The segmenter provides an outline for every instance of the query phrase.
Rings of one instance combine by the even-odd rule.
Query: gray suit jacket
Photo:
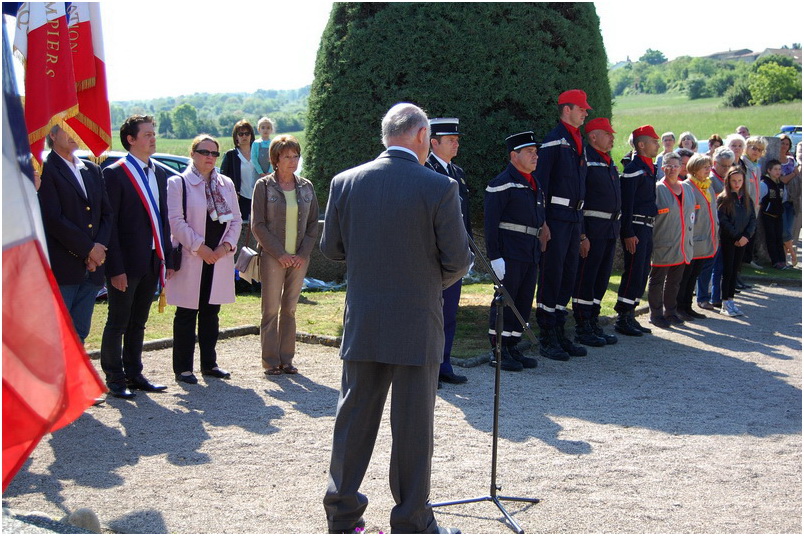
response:
[[[341,173],[332,179],[321,243],[322,254],[333,260],[346,261],[348,278],[341,357],[346,360],[412,365],[439,363],[443,356],[444,341],[441,291],[459,280],[467,271],[473,259],[462,218],[456,181],[420,165],[416,158],[403,151],[385,151],[375,160]]]

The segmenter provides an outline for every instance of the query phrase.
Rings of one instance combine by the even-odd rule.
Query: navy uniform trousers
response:
[[[503,285],[510,295],[516,306],[517,310],[527,323],[534,303],[533,298],[536,286],[538,265],[534,262],[524,262],[505,259],[505,275],[502,281]],[[520,342],[523,332],[523,327],[510,307],[505,306],[503,313],[503,323],[502,342],[503,346],[514,346]],[[497,308],[492,301],[489,318],[489,334],[491,345],[495,346],[496,323],[497,317]]]
[[[536,317],[540,328],[551,328],[564,325],[567,314],[567,306],[572,296],[578,264],[580,243],[580,223],[554,220],[549,223],[551,239],[547,242],[547,249],[541,255]],[[557,280],[561,280],[558,286],[549,283]]]
[[[651,267],[650,262],[653,246],[653,230],[652,226],[634,223],[633,229],[638,241],[634,254],[630,254],[624,247],[624,269],[618,293],[618,300],[615,306],[615,312],[622,313],[632,311],[637,307],[646,287]]]
[[[590,240],[590,248],[586,258],[580,258],[576,276],[575,290],[573,294],[573,315],[576,321],[589,320],[600,315],[601,301],[608,287],[609,279],[611,274],[616,247],[617,238],[598,238]],[[587,220],[587,229],[590,224]]]

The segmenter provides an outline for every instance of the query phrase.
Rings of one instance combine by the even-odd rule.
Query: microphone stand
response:
[[[495,374],[493,421],[493,435],[490,494],[486,496],[431,504],[435,507],[490,501],[495,504],[518,534],[523,534],[524,531],[500,501],[502,500],[534,503],[538,503],[541,499],[504,496],[500,496],[496,493],[501,490],[501,486],[497,484],[497,462],[499,419],[502,335],[503,329],[503,314],[505,306],[509,306],[523,327],[524,332],[534,345],[538,342],[530,327],[524,320],[516,308],[510,295],[496,275],[485,255],[479,250],[477,245],[471,236],[469,236],[469,245],[482,269],[490,275],[494,283],[495,293],[494,301],[497,311],[495,331],[497,336],[494,351],[496,361]]]

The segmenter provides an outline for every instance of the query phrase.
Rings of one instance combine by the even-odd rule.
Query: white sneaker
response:
[[[753,260],[748,264],[752,267],[756,269],[761,269],[764,268],[755,261]]]
[[[737,307],[736,303],[732,300],[731,302],[731,306],[732,316],[743,316],[743,314],[741,310]]]
[[[738,315],[733,308],[735,308],[733,300],[724,300],[722,303],[722,307],[720,313],[727,316],[733,317]]]

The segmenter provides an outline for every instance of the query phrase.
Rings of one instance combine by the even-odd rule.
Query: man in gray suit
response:
[[[390,525],[394,533],[449,533],[458,531],[437,526],[429,501],[435,396],[444,343],[441,292],[465,275],[473,259],[462,219],[456,181],[423,166],[429,151],[429,127],[427,115],[415,105],[401,102],[390,109],[382,121],[383,144],[388,148],[377,159],[337,175],[332,181],[321,244],[323,254],[333,260],[346,261],[349,281],[346,300],[341,357],[343,361],[342,383],[336,416],[328,486],[324,503],[330,533],[353,533],[366,525],[362,517],[369,500],[358,491],[370,461],[389,388],[393,385],[391,407],[392,448],[390,474],[390,485],[396,505],[391,512]]]

